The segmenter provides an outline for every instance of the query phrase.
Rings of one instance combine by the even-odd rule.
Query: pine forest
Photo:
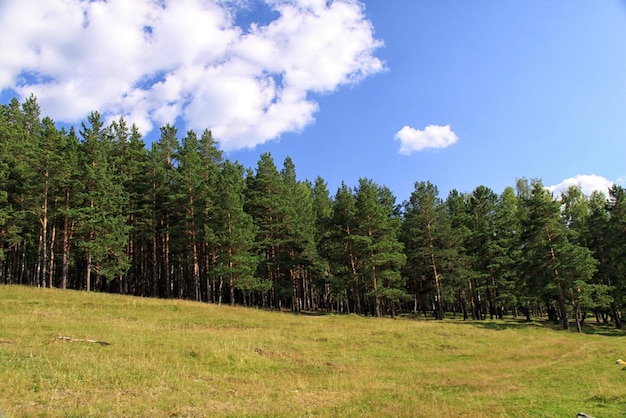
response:
[[[404,313],[440,318],[452,315],[467,319],[544,316],[568,329],[570,322],[580,330],[584,320],[610,322],[621,328],[621,312],[626,302],[626,192],[621,186],[586,196],[574,185],[560,196],[553,196],[538,179],[520,179],[499,194],[481,184],[470,192],[452,191],[443,199],[436,186],[427,181],[417,181],[409,198],[400,202],[390,189],[364,177],[355,185],[343,184],[332,194],[322,176],[310,181],[297,180],[295,163],[288,157],[279,168],[269,153],[262,154],[255,169],[225,159],[210,131],[180,133],[171,124],[160,128],[160,138],[148,147],[136,126],[129,126],[123,118],[107,125],[98,112],[92,112],[78,130],[59,128],[51,118],[43,116],[34,95],[21,103],[16,98],[0,108],[0,283],[115,293],[158,298],[181,298],[214,303],[300,311],[319,311],[393,317]]]

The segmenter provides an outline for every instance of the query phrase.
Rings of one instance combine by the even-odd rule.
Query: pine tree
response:
[[[581,332],[581,294],[585,289],[585,284],[590,281],[595,271],[595,261],[588,249],[570,242],[566,228],[562,220],[560,202],[554,199],[549,192],[545,189],[540,181],[534,180],[532,184],[530,195],[524,202],[527,210],[526,216],[522,221],[522,271],[529,289],[534,289],[535,294],[549,301],[555,299],[558,305],[558,313],[564,329],[569,329],[568,311],[566,303],[568,299],[573,308],[578,331]]]
[[[479,272],[476,267],[477,254],[473,254],[471,249],[472,241],[472,217],[470,211],[470,202],[472,195],[462,193],[453,188],[449,193],[444,203],[447,220],[448,233],[440,235],[438,240],[440,249],[439,253],[440,274],[447,278],[442,295],[444,303],[450,303],[455,313],[457,308],[454,303],[455,298],[462,311],[464,320],[468,319],[468,305],[473,319],[482,319],[484,315],[484,305],[483,301],[487,299],[482,293],[484,289],[481,285]]]
[[[15,170],[17,163],[16,144],[22,141],[20,137],[21,125],[21,114],[19,102],[14,98],[9,105],[3,105],[0,109],[0,268],[0,277],[4,283],[11,283],[13,275],[10,261],[15,258],[15,249],[22,240],[22,232],[21,215],[18,210],[15,198],[16,188],[19,183],[15,177]]]
[[[590,236],[589,232],[591,215],[590,199],[584,195],[579,186],[570,186],[561,196],[562,218],[568,233],[568,238],[571,243],[578,246],[587,248],[593,253],[589,240]],[[599,310],[606,310],[610,308],[610,297],[609,290],[599,274],[598,276],[597,271],[590,280],[578,280],[579,291],[575,293],[576,303],[575,309],[583,312],[591,308],[595,313]],[[599,266],[599,258],[594,258]]]
[[[177,182],[178,186],[177,197],[178,202],[184,213],[184,225],[188,254],[185,258],[188,264],[185,269],[191,273],[191,283],[186,287],[191,288],[193,298],[197,301],[201,300],[200,243],[200,238],[203,228],[202,214],[204,197],[207,192],[206,186],[202,177],[202,163],[199,151],[199,142],[196,133],[190,130],[182,140],[178,155],[178,171]]]
[[[403,252],[403,247],[397,237],[399,222],[399,217],[394,213],[395,198],[388,188],[379,186],[371,180],[362,178],[356,191],[356,215],[360,221],[353,239],[355,251],[359,262],[360,276],[364,279],[366,292],[373,300],[373,313],[378,317],[382,316],[384,304],[388,305],[390,315],[395,316],[396,304],[406,299],[405,284],[401,273],[401,269],[407,259]]]
[[[326,183],[322,177],[318,176],[315,181],[311,189],[313,201],[313,208],[315,216],[315,232],[314,239],[317,248],[318,258],[316,259],[314,269],[319,279],[319,285],[322,289],[323,293],[321,297],[322,303],[327,310],[330,310],[333,302],[335,301],[332,294],[330,285],[331,279],[331,271],[330,267],[327,247],[330,236],[330,222],[332,217],[333,203]]]
[[[228,161],[224,162],[218,183],[216,209],[216,218],[215,229],[217,256],[215,271],[221,282],[225,279],[228,289],[228,298],[230,305],[235,305],[235,293],[237,289],[242,293],[244,306],[251,302],[251,293],[256,292],[263,292],[268,290],[269,281],[263,282],[255,276],[258,260],[255,250],[255,241],[256,229],[251,216],[244,211],[244,195],[245,189],[244,170],[242,165]]]
[[[335,195],[333,202],[332,217],[329,221],[329,228],[328,237],[323,246],[323,253],[330,265],[329,281],[331,294],[334,301],[338,303],[342,312],[354,312],[362,315],[364,303],[363,299],[364,293],[363,288],[364,284],[358,270],[358,259],[355,238],[356,229],[358,225],[356,206],[356,198],[348,186],[342,182]]]
[[[8,139],[10,134],[10,128],[4,110],[4,105],[0,110],[0,282],[6,283],[8,282],[6,274],[5,265],[6,256],[5,252],[17,240],[17,235],[15,230],[11,223],[13,209],[9,202],[9,198],[8,187],[10,175],[10,156]]]
[[[476,289],[489,306],[489,313],[492,320],[494,316],[502,317],[502,308],[498,303],[498,280],[494,266],[496,256],[495,252],[494,241],[496,234],[496,224],[495,220],[496,212],[497,195],[490,189],[479,185],[470,196],[468,210],[470,218],[470,224],[471,234],[467,248],[473,259],[473,269],[476,274]]]
[[[246,212],[253,217],[257,231],[256,241],[260,259],[257,271],[258,277],[263,281],[270,281],[272,285],[268,303],[274,307],[280,309],[284,302],[290,301],[293,294],[293,287],[288,275],[288,268],[285,272],[285,255],[287,235],[289,232],[286,227],[291,215],[288,208],[285,204],[285,188],[284,183],[270,153],[263,153],[258,161],[256,173],[249,173],[246,179]]]
[[[439,197],[437,187],[429,182],[417,182],[409,200],[403,204],[404,218],[401,235],[407,257],[407,263],[405,271],[412,283],[415,292],[429,292],[432,297],[431,301],[436,319],[443,319],[445,310],[443,299],[442,266],[448,263],[449,253],[448,255],[450,227],[443,203]]]
[[[97,289],[105,289],[109,281],[124,273],[128,267],[128,260],[125,250],[128,240],[129,229],[126,220],[127,196],[122,184],[116,176],[116,170],[109,158],[112,152],[112,138],[110,128],[105,128],[98,112],[92,112],[88,118],[89,125],[83,123],[81,133],[84,140],[82,146],[84,193],[83,211],[80,217],[79,228],[82,234],[81,248],[85,255],[86,266],[85,279],[85,287],[88,292],[92,287],[92,273],[95,273],[95,284]]]
[[[9,276],[18,278],[18,284],[42,285],[40,281],[36,276],[36,266],[38,265],[39,233],[38,218],[39,208],[37,204],[40,189],[37,180],[36,171],[32,169],[31,163],[36,158],[38,138],[40,132],[38,108],[32,100],[28,105],[19,103],[14,97],[9,104],[3,107],[7,128],[3,140],[5,145],[7,170],[6,177],[7,206],[11,211],[5,221],[6,239],[11,249],[11,259],[8,263]],[[27,107],[29,115],[26,114]]]
[[[176,157],[180,145],[177,136],[177,128],[168,124],[160,128],[161,135],[158,141],[153,144],[148,156],[149,160],[150,203],[151,261],[152,280],[151,293],[165,297],[182,297],[183,289],[180,280],[176,280],[174,274],[175,269],[172,252],[172,235],[177,232],[177,220],[180,214],[177,207],[175,187],[176,169],[177,162]]]
[[[76,245],[74,238],[76,231],[76,226],[80,216],[81,211],[80,204],[83,203],[79,200],[83,194],[82,170],[80,164],[80,154],[81,145],[73,127],[62,137],[63,142],[61,146],[61,160],[60,169],[57,177],[59,190],[60,199],[58,213],[62,237],[61,242],[61,264],[60,285],[62,289],[68,288],[70,265]]]
[[[54,239],[49,243],[49,225],[52,225],[52,237],[56,236],[54,226],[50,221],[52,204],[58,200],[56,192],[61,163],[60,158],[62,150],[62,135],[56,128],[51,118],[45,117],[42,121],[42,131],[37,149],[37,158],[33,161],[37,171],[37,182],[40,186],[40,192],[38,199],[37,210],[41,231],[39,235],[39,258],[37,270],[37,277],[43,287],[47,284],[51,287],[53,282],[54,248]]]
[[[606,254],[609,265],[608,272],[608,286],[614,296],[615,303],[615,307],[613,315],[617,326],[621,326],[620,311],[626,304],[626,194],[626,190],[621,186],[617,185],[613,185],[609,190],[607,209],[609,215],[606,233],[607,250]]]
[[[280,174],[283,182],[285,196],[284,200],[285,208],[283,222],[286,230],[284,248],[284,268],[289,274],[293,289],[291,305],[293,311],[298,312],[304,309],[309,310],[313,308],[313,268],[318,257],[315,239],[315,218],[314,203],[311,189],[309,184],[297,181],[295,166],[291,158],[286,157]]]
[[[130,267],[124,276],[118,275],[117,290],[122,293],[129,293],[143,295],[147,294],[149,286],[147,279],[150,275],[145,264],[146,250],[149,246],[150,232],[148,225],[150,221],[150,183],[148,154],[140,132],[135,124],[129,128],[123,117],[111,124],[112,138],[112,148],[111,163],[115,168],[117,181],[122,184],[127,201],[127,209],[125,214],[129,231],[128,244],[126,248],[126,255]]]
[[[570,186],[566,191],[561,194],[561,212],[562,220],[568,232],[570,241],[578,245],[586,246],[586,231],[588,227],[588,219],[590,214],[589,203],[587,197],[583,193],[580,186]]]
[[[504,307],[508,306],[515,308],[517,306],[518,300],[515,287],[517,279],[517,266],[519,262],[519,245],[520,227],[519,220],[516,213],[517,205],[517,199],[513,187],[507,187],[500,195],[496,203],[494,221],[494,236],[491,242],[491,251],[493,255],[492,266],[493,274],[497,281],[498,298],[499,306]]]
[[[199,146],[199,151],[201,162],[201,174],[204,190],[203,195],[198,203],[201,211],[201,218],[202,228],[200,237],[201,247],[201,253],[203,261],[201,268],[202,273],[206,278],[207,300],[214,302],[220,302],[222,297],[221,287],[221,281],[219,288],[216,288],[216,283],[215,276],[212,272],[217,260],[217,239],[215,235],[216,221],[215,213],[218,209],[216,203],[220,195],[216,193],[223,162],[223,153],[219,150],[210,130],[205,129],[200,137]]]

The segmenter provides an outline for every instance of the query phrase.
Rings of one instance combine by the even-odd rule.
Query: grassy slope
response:
[[[598,417],[626,417],[626,370],[614,361],[626,355],[625,333],[589,324],[585,336],[556,330],[543,324],[510,320],[477,322],[361,318],[354,316],[304,316],[179,301],[170,301],[0,285],[0,404],[12,416],[294,416],[573,417],[580,411]],[[59,335],[108,341],[111,345],[61,341]]]

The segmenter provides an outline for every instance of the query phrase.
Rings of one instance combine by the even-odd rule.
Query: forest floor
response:
[[[169,417],[173,416],[272,417],[575,417],[580,411],[597,418],[626,416],[626,366],[615,364],[618,358],[626,359],[626,332],[587,322],[584,334],[563,331],[542,320],[529,322],[511,318],[501,321],[478,321],[415,319],[378,319],[347,315],[302,315],[190,302],[0,285],[0,417],[47,416]]]

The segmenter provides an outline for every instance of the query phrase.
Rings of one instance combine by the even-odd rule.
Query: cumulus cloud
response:
[[[44,113],[58,121],[75,122],[82,120],[93,109],[110,118],[125,117],[138,124],[143,133],[181,117],[189,129],[210,128],[224,150],[252,147],[288,132],[298,132],[313,121],[318,105],[311,97],[311,93],[330,93],[344,85],[357,83],[365,77],[383,70],[385,65],[373,54],[383,43],[375,38],[372,23],[365,17],[363,5],[357,0],[93,0],[7,0],[2,2],[0,50],[4,51],[0,68],[0,90],[12,89],[24,98],[32,93],[36,95]],[[237,13],[250,10],[253,1],[257,1],[273,10],[275,18],[269,22],[253,23],[246,27],[237,26]]]
[[[598,175],[593,174],[591,175],[578,175],[574,177],[563,180],[561,183],[547,187],[548,190],[558,197],[571,186],[579,186],[584,194],[588,196],[595,190],[608,194],[608,190],[613,186],[614,182]]]
[[[395,139],[401,141],[399,154],[409,155],[415,151],[421,151],[427,148],[445,148],[457,142],[458,138],[456,134],[451,130],[450,125],[443,126],[435,125],[429,125],[423,130],[416,129],[409,126],[405,126],[395,134]]]

